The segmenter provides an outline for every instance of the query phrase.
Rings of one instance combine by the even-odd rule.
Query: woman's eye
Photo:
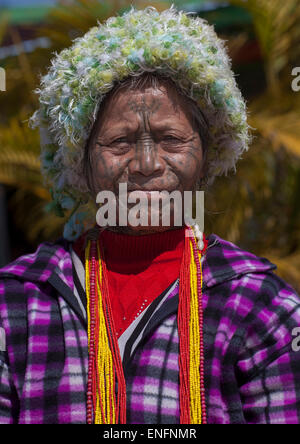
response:
[[[179,139],[173,136],[166,136],[162,139],[163,142],[167,142],[178,143],[181,141]]]
[[[128,143],[128,140],[124,137],[116,139],[111,143],[115,144],[122,143]]]

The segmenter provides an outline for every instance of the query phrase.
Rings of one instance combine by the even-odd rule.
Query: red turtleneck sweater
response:
[[[118,336],[122,334],[138,314],[142,311],[174,281],[179,277],[180,266],[184,245],[185,228],[163,232],[138,236],[125,235],[106,230],[100,235],[103,244],[108,276],[109,292],[116,329]],[[73,244],[74,249],[84,263],[84,235]]]

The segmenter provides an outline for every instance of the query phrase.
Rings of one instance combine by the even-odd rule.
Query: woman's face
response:
[[[164,191],[171,192],[177,190],[183,195],[183,191],[194,191],[197,183],[202,176],[203,158],[202,146],[199,134],[193,126],[191,117],[184,99],[179,95],[174,88],[162,85],[159,89],[150,87],[142,90],[120,90],[106,102],[96,124],[90,147],[90,153],[93,189],[96,194],[100,191],[112,191],[117,198],[119,194],[119,184],[127,184],[128,193],[137,190],[145,192],[150,206],[151,200],[158,194],[154,191]],[[150,219],[147,227],[122,227],[121,231],[135,234],[170,229],[170,227],[152,226]],[[171,214],[174,209],[171,205]],[[170,226],[172,226],[172,213]]]

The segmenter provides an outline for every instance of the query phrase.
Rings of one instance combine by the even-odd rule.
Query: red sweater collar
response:
[[[182,229],[171,230],[159,233],[155,233],[147,235],[132,236],[132,235],[121,234],[106,230],[101,234],[101,238],[104,249],[104,253],[109,263],[114,266],[114,270],[124,273],[131,273],[134,269],[137,273],[142,270],[147,265],[163,254],[168,254],[177,249],[179,245],[183,242],[185,232],[183,227]]]
[[[108,272],[108,278],[109,292],[116,329],[119,336],[131,323],[140,311],[142,311],[174,281],[178,278],[184,245],[185,229],[181,228],[158,233],[138,236],[126,235],[106,230],[100,234],[104,250],[105,260]],[[84,235],[73,246],[76,253],[84,260]]]

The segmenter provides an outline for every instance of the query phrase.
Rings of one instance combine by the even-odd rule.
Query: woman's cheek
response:
[[[127,182],[127,163],[126,159],[119,156],[115,156],[110,153],[104,153],[102,157],[98,158],[97,168],[98,182],[99,186],[101,190],[108,190],[115,191],[116,182]]]
[[[96,152],[93,158],[93,164],[92,168],[93,174],[93,179],[98,191],[103,190],[110,190],[113,180],[114,173],[113,170],[113,165],[111,161],[108,156],[104,153]]]

